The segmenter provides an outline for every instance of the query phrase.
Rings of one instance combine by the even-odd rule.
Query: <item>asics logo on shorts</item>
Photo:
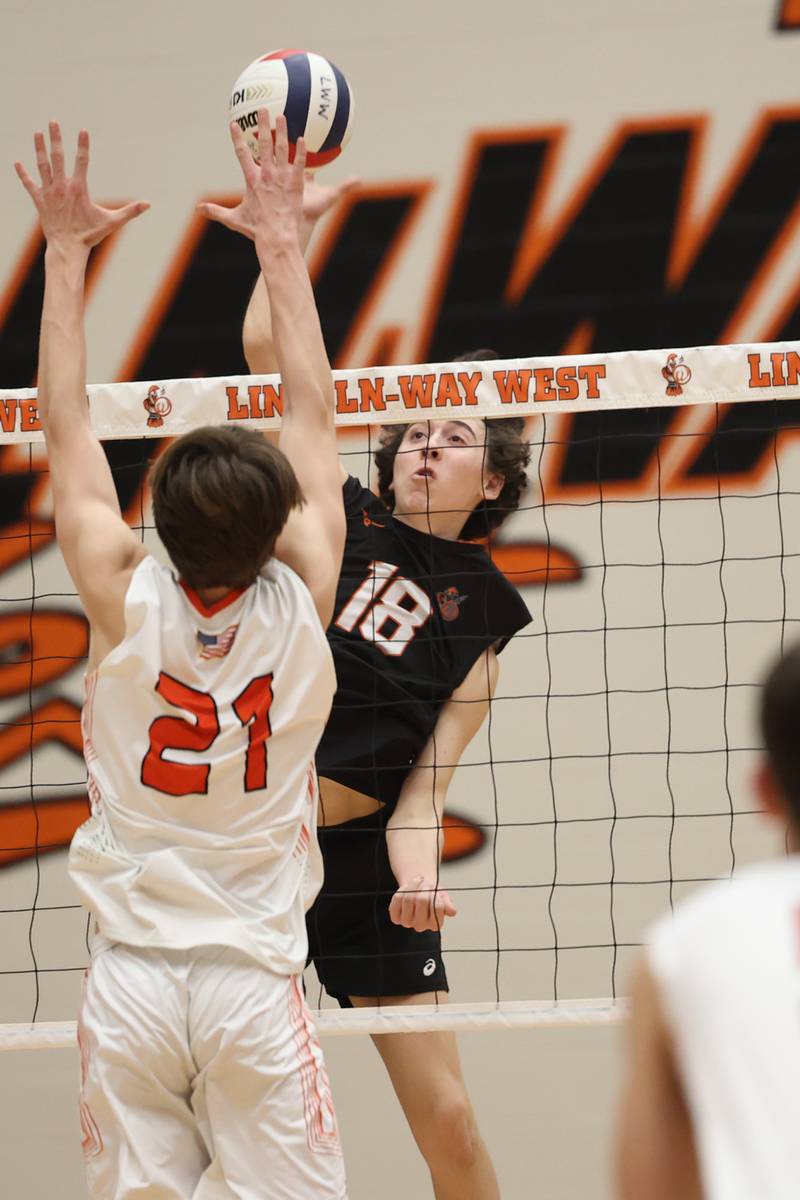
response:
[[[427,977],[431,975],[435,972],[436,968],[436,961],[432,958],[427,960],[423,967],[423,974]]]

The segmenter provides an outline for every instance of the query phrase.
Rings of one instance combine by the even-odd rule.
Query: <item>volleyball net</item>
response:
[[[798,631],[800,573],[800,347],[781,343],[371,369],[334,373],[343,462],[367,484],[378,424],[463,417],[524,416],[531,449],[530,482],[520,507],[491,539],[489,553],[525,598],[534,618],[501,655],[501,678],[486,722],[458,766],[448,799],[442,879],[460,911],[444,928],[444,955],[455,1004],[339,1013],[311,981],[322,1032],[385,1032],[397,1029],[506,1027],[617,1020],[625,1008],[617,1003],[647,924],[705,880],[723,877],[769,848],[748,784],[758,748],[753,716],[758,689],[769,662]],[[67,877],[65,847],[88,811],[79,724],[87,640],[86,623],[55,543],[48,479],[34,390],[0,390],[0,479],[5,497],[0,552],[0,1048],[70,1044],[87,950],[87,920]],[[126,519],[158,554],[146,484],[148,467],[167,439],[209,422],[278,427],[283,398],[277,377],[233,377],[102,385],[88,388],[92,425],[104,441]]]

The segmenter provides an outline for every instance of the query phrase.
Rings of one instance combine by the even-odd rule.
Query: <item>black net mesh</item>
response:
[[[441,879],[460,909],[444,930],[445,957],[452,990],[459,1001],[514,1000],[618,995],[646,924],[705,880],[727,875],[771,845],[755,812],[748,779],[758,749],[753,706],[766,666],[796,631],[800,549],[800,481],[794,402],[635,413],[544,417],[530,421],[531,481],[520,508],[489,541],[493,559],[522,592],[534,618],[502,654],[500,680],[487,721],[464,755],[449,792]],[[88,631],[55,543],[44,452],[27,446],[2,450],[0,574],[0,1022],[73,1018],[87,955],[87,920],[67,879],[65,847],[88,810],[79,723]],[[148,546],[157,551],[144,480],[158,442],[141,440],[106,444],[124,513]],[[367,482],[372,438],[358,430],[342,436],[342,452],[351,471]]]

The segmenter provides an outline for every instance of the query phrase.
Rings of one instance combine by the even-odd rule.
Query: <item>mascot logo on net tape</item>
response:
[[[683,387],[691,381],[692,373],[690,367],[686,364],[682,355],[669,353],[666,364],[662,369],[661,373],[667,384],[666,389],[666,395],[676,397],[683,394]]]
[[[147,396],[143,402],[143,406],[148,415],[147,422],[147,427],[162,427],[165,419],[169,416],[173,408],[172,403],[167,396],[163,385],[151,385],[148,389]]]

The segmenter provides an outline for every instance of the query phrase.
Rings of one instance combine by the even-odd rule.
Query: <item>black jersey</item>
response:
[[[484,650],[493,645],[499,650],[532,618],[520,596],[479,545],[440,538],[417,530],[394,518],[381,501],[352,476],[343,484],[347,534],[334,614],[328,633],[339,683],[331,714],[317,752],[318,773],[393,806],[406,777],[431,735],[441,708]]]

